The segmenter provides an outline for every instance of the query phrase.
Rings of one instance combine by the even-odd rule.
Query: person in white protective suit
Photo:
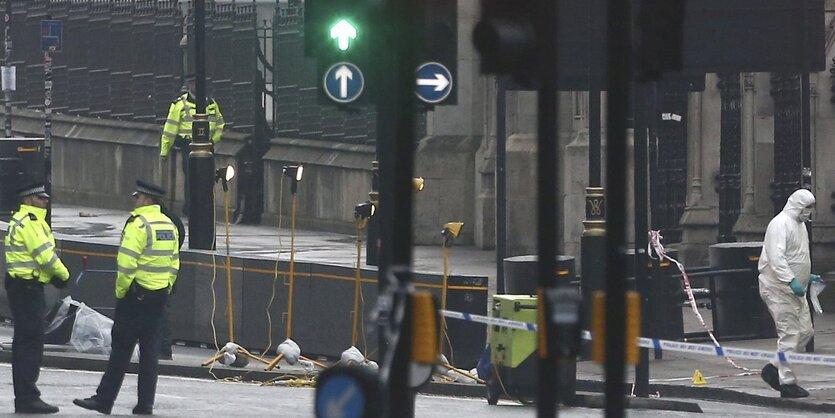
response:
[[[778,337],[777,345],[779,353],[796,352],[806,345],[814,334],[809,308],[805,294],[810,281],[821,281],[820,276],[811,273],[811,262],[806,222],[810,221],[815,202],[815,198],[809,190],[801,189],[792,193],[782,211],[773,218],[768,225],[758,266],[760,295],[774,320]],[[762,369],[761,378],[785,398],[799,398],[808,396],[809,392],[798,385],[796,377],[786,362],[775,358]]]

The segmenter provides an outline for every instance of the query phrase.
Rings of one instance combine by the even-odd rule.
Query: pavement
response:
[[[811,412],[835,413],[835,369],[830,366],[795,365],[800,385],[811,391],[809,398],[797,400],[782,399],[760,379],[759,371],[765,363],[747,360],[736,360],[741,369],[733,366],[721,357],[664,352],[662,359],[650,359],[650,399],[681,399],[718,401]],[[266,372],[261,364],[253,361],[246,367],[236,368],[215,364],[212,368],[200,365],[215,354],[215,347],[190,347],[177,345],[174,349],[174,359],[160,361],[160,371],[162,375],[264,382],[268,380],[310,375],[302,366],[280,363],[280,369]],[[53,209],[53,228],[58,238],[117,244],[127,212],[73,206],[55,205]],[[296,231],[296,260],[348,266],[353,266],[356,261],[356,244],[353,236],[309,231]],[[288,256],[290,230],[268,226],[231,225],[230,253],[270,258]],[[456,246],[451,253],[450,273],[486,275],[490,278],[491,289],[495,288],[495,257],[493,251],[485,251],[470,247]],[[44,359],[44,366],[57,368],[102,371],[106,365],[106,356],[69,352],[65,346],[48,346]],[[835,312],[815,316],[815,354],[835,355]],[[577,390],[583,393],[603,392],[604,367],[590,362],[579,362],[577,368]],[[432,383],[423,389],[424,393],[480,398],[486,395],[483,385],[458,383]],[[441,272],[443,267],[441,250],[439,246],[417,246],[414,250],[414,272]],[[776,339],[757,339],[721,342],[723,346],[768,350],[776,349]],[[9,324],[0,324],[0,362],[9,362],[12,331]],[[685,320],[685,333],[703,330],[688,307],[681,310]],[[697,369],[704,375],[708,384],[694,385],[690,380]],[[629,394],[634,378],[634,368],[629,367],[624,390]],[[709,311],[703,309],[702,315],[710,322]],[[224,231],[222,225],[217,228],[221,235]],[[220,235],[217,243],[224,243]],[[6,229],[1,221],[0,229]]]

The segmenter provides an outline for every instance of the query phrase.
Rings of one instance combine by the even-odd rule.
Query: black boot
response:
[[[780,392],[782,398],[803,398],[809,396],[809,392],[804,389],[796,384],[791,384],[789,385],[781,385]]]
[[[137,404],[134,408],[133,407],[132,413],[136,415],[153,415],[153,407],[151,406]]]
[[[769,363],[762,369],[761,376],[762,380],[768,384],[772,388],[777,391],[781,391],[781,386],[779,380],[779,373],[777,367],[770,363]]]
[[[25,403],[21,403],[15,402],[15,413],[26,414],[51,414],[59,412],[59,408],[55,406],[48,404],[44,402],[40,399],[35,399],[37,400],[31,402]]]
[[[107,415],[111,414],[112,404],[106,404],[99,400],[95,396],[83,399],[74,399],[73,403],[78,406],[86,409],[93,410]]]

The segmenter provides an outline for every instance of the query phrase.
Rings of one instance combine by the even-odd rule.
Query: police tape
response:
[[[769,361],[776,358],[781,362],[789,362],[798,364],[825,365],[835,366],[835,356],[780,352],[742,348],[727,347],[712,345],[646,338],[640,337],[638,346],[656,350],[689,353],[723,358],[727,357],[763,361]],[[440,310],[443,316],[449,318],[520,330],[535,332],[537,328],[537,324],[518,321],[447,310]],[[581,337],[586,340],[592,340],[591,332],[584,330]]]

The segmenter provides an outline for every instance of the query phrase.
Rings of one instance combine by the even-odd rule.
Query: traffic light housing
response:
[[[482,0],[481,4],[482,8],[481,20],[475,25],[473,36],[474,46],[481,56],[481,72],[503,75],[512,75],[516,80],[528,85],[536,76],[535,72],[538,67],[537,50],[537,34],[535,6],[537,2],[533,0]]]
[[[458,75],[457,70],[458,48],[458,0],[417,0],[421,9],[423,23],[419,27],[422,32],[417,47],[416,55],[418,66],[428,62],[435,62],[441,64],[448,69],[451,76],[452,87],[448,96],[440,102],[432,104],[443,105],[457,105],[457,91]],[[425,108],[433,107],[429,104],[421,103]]]
[[[354,60],[358,53],[368,50],[368,45],[374,33],[372,18],[375,11],[374,4],[380,3],[369,0],[305,0],[304,20],[305,56],[319,58],[330,55]]]
[[[641,80],[659,80],[665,72],[681,71],[683,64],[683,49],[685,0],[641,0],[636,21],[637,30],[636,51],[637,76]]]
[[[324,85],[319,86],[321,103],[336,103],[359,105],[370,103],[372,95],[369,86],[375,85],[370,81],[373,70],[369,54],[376,49],[374,36],[382,36],[381,29],[376,18],[381,2],[377,0],[305,0],[304,44],[305,56],[317,58],[317,77],[318,83],[326,84],[328,76],[343,77],[352,81],[363,80],[358,97],[335,97],[331,96],[332,101],[327,99]],[[354,66],[344,67],[339,63],[348,63]],[[358,70],[362,75],[355,74]]]

